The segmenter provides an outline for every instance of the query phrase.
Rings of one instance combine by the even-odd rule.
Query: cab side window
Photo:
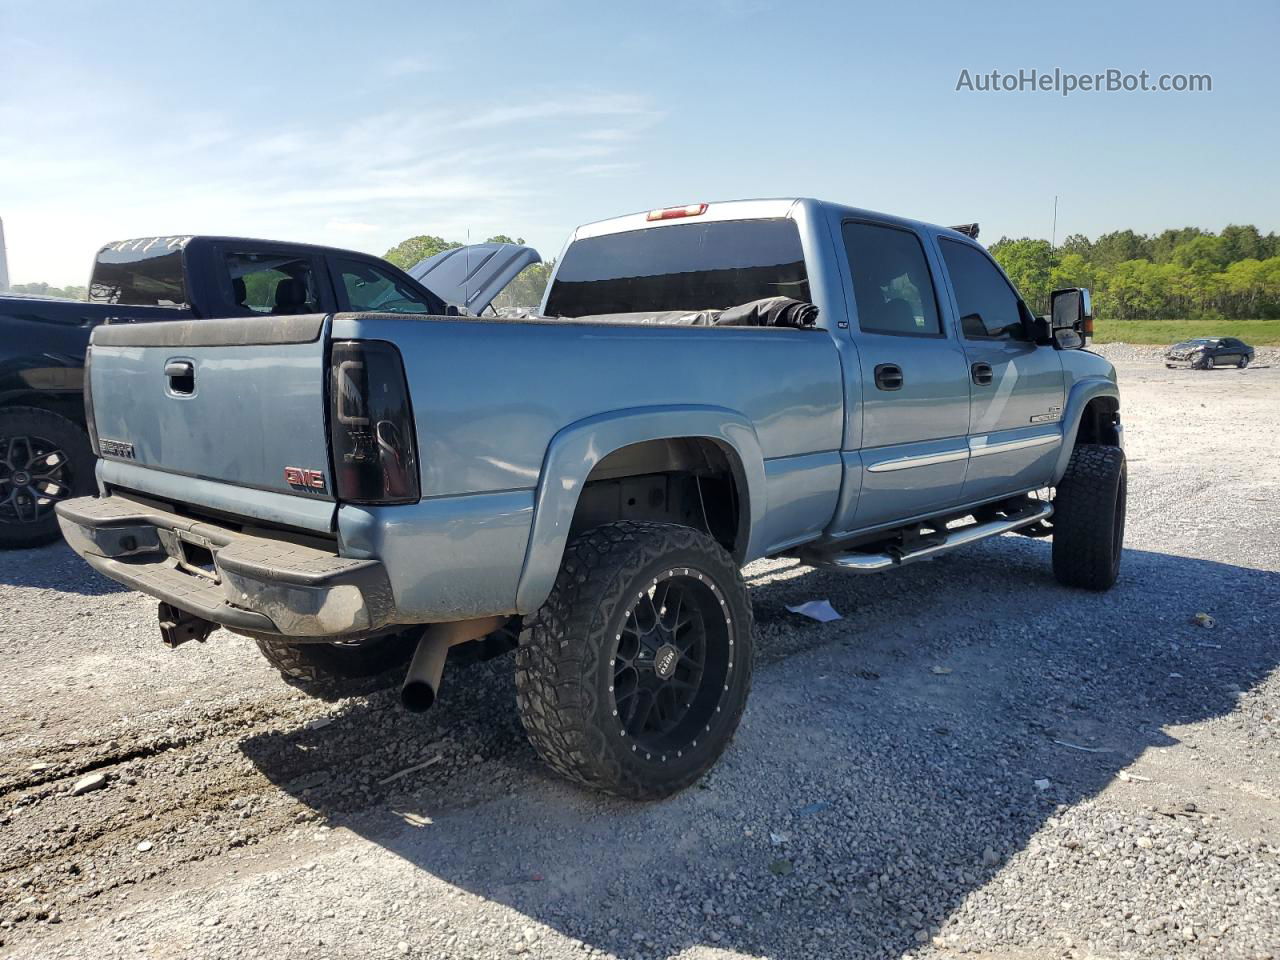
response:
[[[971,339],[1001,339],[1028,340],[1023,321],[1025,308],[1020,298],[1000,272],[983,252],[967,244],[943,238],[939,243],[955,291],[964,337]]]
[[[843,224],[843,237],[852,277],[860,330],[865,332],[890,335],[943,336],[932,279],[921,243],[915,234],[903,228],[854,221]]]
[[[232,299],[238,313],[242,315],[293,315],[319,312],[321,308],[313,265],[309,258],[267,253],[228,253],[225,260],[232,287]]]
[[[356,311],[426,314],[439,312],[417,292],[400,281],[391,274],[372,264],[360,261],[338,259],[334,261],[334,269],[340,279],[340,291],[345,295],[346,303],[344,309]]]

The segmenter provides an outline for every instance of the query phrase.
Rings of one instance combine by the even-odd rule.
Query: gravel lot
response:
[[[603,800],[562,783],[540,767],[516,720],[510,659],[449,670],[440,707],[423,717],[401,713],[389,691],[330,703],[304,698],[280,682],[247,641],[224,633],[170,652],[159,644],[153,603],[99,578],[62,546],[0,557],[0,844],[0,954],[16,957],[676,957],[1280,957],[1280,370],[1263,354],[1248,371],[1166,371],[1151,350],[1105,346],[1121,368],[1131,472],[1128,547],[1119,585],[1104,596],[1070,591],[1051,580],[1048,544],[1012,535],[882,577],[856,578],[772,560],[748,568],[758,626],[759,670],[741,732],[711,778],[668,802],[641,806]],[[846,619],[822,626],[785,612],[786,604],[827,597]],[[73,796],[72,785],[96,774],[102,787]]]

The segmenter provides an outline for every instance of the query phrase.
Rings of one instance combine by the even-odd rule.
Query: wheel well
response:
[[[84,428],[85,422],[84,400],[81,393],[55,393],[39,392],[7,396],[0,404],[0,410],[16,407],[35,408],[59,415]]]
[[[646,441],[622,447],[600,460],[589,474],[577,503],[570,529],[570,536],[615,520],[630,520],[677,523],[707,532],[737,557],[746,547],[749,519],[740,466],[735,455],[709,438],[675,438]]]
[[[1076,436],[1076,444],[1096,444],[1117,445],[1119,441],[1119,401],[1114,397],[1103,396],[1090,400],[1082,412],[1081,419]]]

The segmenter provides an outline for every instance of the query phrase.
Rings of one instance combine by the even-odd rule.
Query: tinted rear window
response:
[[[88,294],[89,302],[131,305],[184,307],[188,305],[183,264],[183,251],[189,237],[166,237],[126,241],[110,244],[102,249],[96,258]]]
[[[547,315],[573,317],[601,314],[652,311],[722,309],[777,295],[809,302],[810,292],[798,230],[790,219],[692,223],[652,228],[578,240],[571,244],[559,265],[546,307]]]

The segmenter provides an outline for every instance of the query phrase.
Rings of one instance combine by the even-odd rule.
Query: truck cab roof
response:
[[[90,302],[190,308],[197,317],[242,315],[248,312],[246,294],[255,302],[251,312],[292,313],[379,308],[376,303],[360,303],[355,291],[382,290],[398,304],[394,312],[444,314],[449,303],[478,315],[521,269],[540,260],[536,251],[518,244],[484,243],[447,250],[404,271],[383,259],[367,253],[320,245],[217,235],[175,235],[127,239],[104,244],[95,258],[89,293]],[[272,288],[263,297],[264,274],[268,275]]]
[[[692,204],[683,209],[690,212],[672,214],[682,208],[674,207],[638,212],[584,224],[575,230],[570,241],[632,230],[654,228],[678,224],[694,217],[703,222],[781,218],[794,217],[799,207],[814,212],[822,208],[855,218],[869,219],[884,223],[894,223],[914,229],[929,229],[967,240],[977,235],[977,224],[965,224],[963,230],[808,197],[790,197],[731,200]],[[702,208],[698,213],[691,212],[696,208]]]

